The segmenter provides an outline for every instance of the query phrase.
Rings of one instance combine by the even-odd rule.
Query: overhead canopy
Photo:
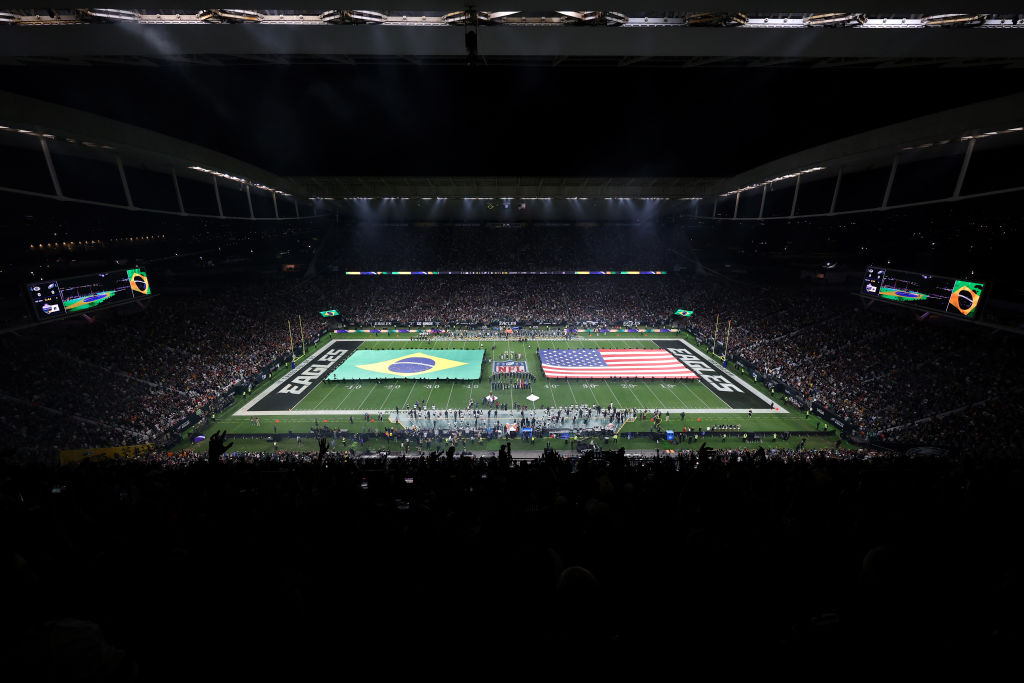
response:
[[[905,149],[973,135],[1009,131],[1024,124],[1024,94],[1015,94],[941,112],[839,139],[810,149],[800,151],[750,170],[728,179],[720,180],[709,188],[709,195],[716,195],[810,168],[859,165],[864,166],[889,165],[894,157]]]
[[[477,51],[484,60],[586,64],[590,60],[628,65],[638,61],[690,65],[686,59],[729,61],[770,60],[759,64],[820,64],[822,60],[869,60],[875,64],[913,65],[916,60],[991,60],[1009,64],[1024,59],[1024,41],[1017,7],[986,3],[982,15],[970,15],[962,4],[938,0],[927,7],[862,3],[851,16],[862,17],[841,28],[804,25],[822,9],[819,2],[762,2],[738,12],[732,3],[705,2],[698,12],[665,2],[645,2],[642,9],[554,10],[548,2],[521,2],[515,10],[483,3],[475,8],[496,18],[478,27]],[[9,64],[58,59],[69,63],[183,61],[205,63],[232,63],[236,60],[283,62],[333,61],[362,63],[372,59],[426,60],[431,63],[465,59],[467,52],[465,12],[431,2],[399,11],[289,8],[287,2],[272,10],[209,10],[179,2],[174,9],[131,10],[118,20],[117,8],[94,10],[0,10],[0,22],[9,23],[0,42],[0,59]],[[727,15],[726,26],[698,25],[693,16],[717,12]],[[926,19],[954,12],[973,25],[946,27],[921,25],[960,19]],[[57,32],[45,25],[66,23]]]

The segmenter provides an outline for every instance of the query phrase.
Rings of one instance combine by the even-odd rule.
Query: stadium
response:
[[[519,649],[638,659],[652,652],[711,659],[737,651],[795,656],[867,652],[882,661],[911,652],[1014,651],[1024,636],[1017,616],[1024,583],[1015,531],[1023,520],[1020,405],[1024,288],[1017,279],[1024,187],[1024,93],[1014,77],[1024,62],[1020,7],[861,2],[860,12],[824,12],[806,3],[765,1],[741,11],[714,0],[697,10],[652,0],[639,9],[561,10],[526,0],[515,6],[421,4],[395,9],[205,9],[0,9],[0,222],[6,238],[0,260],[0,426],[5,581],[10,588],[3,653],[16,680],[174,681],[211,665],[237,675],[312,678],[352,653],[421,671],[450,648],[499,657]]]

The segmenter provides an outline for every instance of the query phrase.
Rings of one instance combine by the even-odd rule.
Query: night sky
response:
[[[78,108],[148,128],[223,152],[281,175],[539,175],[562,176],[728,176],[803,149],[861,131],[1020,90],[1011,71],[998,69],[810,69],[587,67],[300,66],[6,67],[0,69],[4,89]]]

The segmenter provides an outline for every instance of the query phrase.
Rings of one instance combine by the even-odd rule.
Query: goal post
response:
[[[731,331],[731,320],[727,320],[727,328],[722,355],[717,353],[717,338],[719,318],[716,314],[715,331],[713,341],[710,350],[710,354],[724,363],[726,363],[730,333]]]

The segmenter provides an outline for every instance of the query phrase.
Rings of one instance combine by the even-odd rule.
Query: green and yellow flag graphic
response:
[[[441,350],[397,349],[393,350],[358,350],[342,365],[329,376],[329,380],[342,380],[394,378],[423,379],[480,379],[484,350]]]

